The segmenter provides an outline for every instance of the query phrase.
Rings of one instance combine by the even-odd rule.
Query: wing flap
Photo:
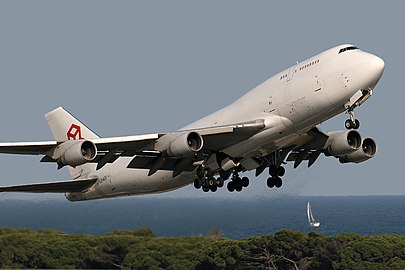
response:
[[[97,181],[97,177],[89,178],[82,179],[53,182],[41,183],[22,185],[10,186],[4,187],[0,187],[0,192],[19,192],[42,193],[58,193],[75,192],[79,192],[85,190],[91,186]]]

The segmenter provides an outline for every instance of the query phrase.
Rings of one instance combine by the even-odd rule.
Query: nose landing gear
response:
[[[353,109],[349,109],[348,112],[350,119],[348,119],[345,121],[345,125],[346,129],[358,129],[360,126],[360,122],[357,118],[356,120]]]

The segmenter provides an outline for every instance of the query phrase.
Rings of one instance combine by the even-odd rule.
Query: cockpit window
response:
[[[351,47],[347,47],[340,49],[339,54],[350,50],[355,50],[359,49],[355,46],[349,46]]]

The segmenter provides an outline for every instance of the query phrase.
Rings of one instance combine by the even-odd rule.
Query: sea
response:
[[[35,230],[54,229],[69,233],[74,233],[99,235],[118,230],[129,230],[133,231],[147,226],[158,236],[166,237],[185,236],[198,236],[209,235],[212,231],[220,232],[224,237],[235,239],[271,234],[283,229],[299,231],[306,234],[310,231],[315,231],[327,235],[335,235],[343,233],[354,233],[364,235],[391,234],[405,235],[405,196],[354,196],[320,197],[286,196],[271,198],[262,198],[249,200],[200,198],[165,198],[143,196],[135,197],[78,202],[71,202],[63,200],[0,200],[0,227],[29,228]],[[306,214],[306,205],[309,200],[315,219],[321,223],[320,228],[313,228],[309,226]]]

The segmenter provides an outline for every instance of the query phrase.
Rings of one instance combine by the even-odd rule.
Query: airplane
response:
[[[268,168],[267,187],[280,189],[285,171],[284,165],[291,161],[295,169],[305,160],[310,168],[321,154],[337,158],[342,163],[361,163],[373,157],[377,151],[377,143],[371,138],[365,138],[357,131],[361,122],[355,117],[354,110],[370,98],[376,85],[383,74],[385,63],[380,57],[363,51],[351,44],[345,44],[327,50],[280,72],[251,90],[231,104],[199,120],[173,132],[117,137],[101,138],[60,106],[44,115],[56,141],[0,143],[0,153],[31,155],[44,155],[40,162],[55,162],[59,168],[67,166],[71,175],[72,180],[0,187],[0,192],[64,193],[68,200],[77,201],[124,196],[166,192],[192,184],[205,192],[214,192],[228,181],[226,187],[231,192],[239,192],[249,185],[249,178],[239,174],[254,170],[256,178]],[[322,132],[317,125],[345,111],[348,115],[344,130]]]

